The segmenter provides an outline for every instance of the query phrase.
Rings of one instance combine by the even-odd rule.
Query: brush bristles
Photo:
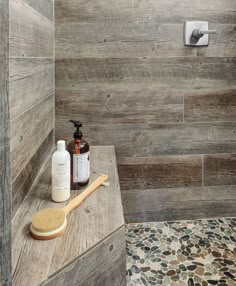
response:
[[[62,209],[44,209],[35,214],[32,219],[32,227],[35,231],[43,233],[53,231],[61,227],[64,223],[66,218],[65,213]]]

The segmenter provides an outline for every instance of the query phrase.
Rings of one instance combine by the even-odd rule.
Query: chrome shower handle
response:
[[[195,39],[199,39],[205,35],[206,34],[216,34],[216,30],[206,30],[194,29],[192,33],[192,37]]]

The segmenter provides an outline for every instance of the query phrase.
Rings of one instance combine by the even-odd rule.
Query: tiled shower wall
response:
[[[11,131],[10,136],[12,187],[12,204],[13,216],[28,192],[38,173],[41,168],[43,163],[52,150],[53,144],[54,116],[54,52],[53,48],[54,32],[54,25],[53,21],[54,13],[54,0],[9,0],[10,18],[10,23],[9,40],[10,44],[9,77],[10,126]]]
[[[223,215],[228,216],[235,215],[236,191],[236,27],[236,4],[234,0],[183,1],[171,0],[132,0],[91,1],[75,0],[56,0],[56,137],[71,140],[73,129],[68,120],[72,118],[81,120],[84,124],[84,135],[91,144],[115,144],[118,160],[124,207],[127,221],[135,221],[198,218]],[[210,36],[210,45],[206,48],[191,48],[183,46],[183,24],[185,20],[202,20],[209,21],[211,29],[216,29],[218,34]]]

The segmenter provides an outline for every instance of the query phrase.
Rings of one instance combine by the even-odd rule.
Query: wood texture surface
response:
[[[14,216],[34,182],[43,163],[50,154],[54,140],[53,136],[54,122],[54,63],[53,40],[54,25],[52,24],[54,0],[9,0],[10,17],[9,22],[9,46],[10,50],[9,67],[9,96],[11,127],[10,141],[11,157],[12,183],[12,210]]]
[[[34,154],[29,161],[14,180],[12,183],[12,217],[14,217],[21,204],[30,190],[42,167],[52,150],[53,146],[53,131],[51,131],[35,153]]]
[[[10,18],[10,56],[17,57],[53,57],[53,23],[37,11],[31,7],[22,0],[9,0]]]
[[[163,188],[197,186],[202,186],[202,160],[201,156],[167,156],[165,157],[157,156],[155,157],[146,157],[120,158],[118,162],[118,166],[120,182],[122,190],[143,189]]]
[[[9,121],[9,104],[8,81],[8,62],[9,26],[9,14],[8,1],[4,0],[0,2],[0,33],[1,37],[0,44],[0,286],[11,286],[11,208],[10,195],[11,191],[10,184],[10,160],[9,133],[10,126]]]
[[[228,23],[235,23],[235,4],[234,0],[226,0],[223,2],[220,0],[209,0],[204,2],[200,1],[189,2],[188,0],[179,1],[175,0],[171,1],[150,0],[136,1],[131,1],[122,0],[118,2],[114,0],[109,1],[109,5],[105,0],[99,0],[95,2],[80,1],[74,0],[56,0],[56,19],[61,22],[82,22],[86,23],[90,22],[99,23],[104,23],[105,19],[107,24],[111,24],[118,21],[130,22],[135,21],[139,23],[153,21],[160,23],[178,23],[182,24],[186,19],[186,17],[193,20],[197,20],[201,19],[213,23],[219,23],[223,24]]]
[[[54,90],[53,85],[54,80],[53,65],[53,59],[27,58],[10,58],[10,81],[9,88],[10,98],[11,120],[18,116],[26,110],[48,96],[53,94]]]
[[[119,183],[116,167],[115,153],[113,147],[91,147],[91,182],[100,174],[104,173],[109,175],[110,187],[102,187],[91,195],[80,207],[76,209],[69,215],[67,228],[65,234],[53,240],[47,241],[36,241],[31,238],[29,232],[29,225],[32,216],[36,210],[48,207],[61,207],[64,203],[56,204],[51,201],[51,190],[50,181],[51,173],[50,164],[48,165],[38,183],[26,198],[14,218],[12,227],[13,249],[13,282],[17,285],[21,286],[30,285],[34,286],[44,282],[47,285],[81,285],[87,285],[96,286],[109,285],[110,278],[104,274],[109,266],[114,270],[110,273],[117,283],[125,278],[125,271],[122,275],[121,269],[125,270],[124,261],[125,242],[124,231],[124,222]],[[101,279],[101,284],[96,284],[92,275],[93,272],[97,280]],[[81,190],[72,192],[72,198],[82,191]],[[108,260],[115,265],[104,263]],[[63,269],[63,275],[58,273]],[[46,283],[48,278],[50,278],[48,284]],[[112,234],[113,239],[108,237]],[[118,266],[119,272],[116,272]]]
[[[210,122],[219,121],[236,121],[236,90],[231,90],[223,92],[211,92],[207,94],[198,95],[186,96],[184,100],[184,120],[188,122],[207,122],[212,121]]]
[[[126,59],[108,58],[89,58],[56,60],[56,79],[60,82],[62,80],[71,84],[82,82],[108,82],[119,81],[121,84],[127,81],[138,81],[142,80],[148,84],[153,81],[163,84],[174,85],[184,84],[185,86],[192,85],[192,82],[197,81],[199,86],[202,83],[198,81],[225,80],[234,81],[236,76],[236,58],[207,58],[195,57],[187,58],[181,57],[171,58],[130,58]]]
[[[52,122],[53,114],[53,97],[49,96],[40,103],[18,117],[11,122],[10,139],[11,137],[11,161],[12,179],[13,181],[16,177],[26,165],[38,149],[53,128],[53,120]]]
[[[124,268],[126,264],[122,259],[126,259],[126,252],[124,255],[125,243],[124,237],[125,235],[125,231],[124,227],[122,227],[116,231],[104,240],[103,243],[99,244],[83,255],[77,259],[68,266],[63,269],[60,273],[52,274],[49,278],[43,285],[48,286],[62,286],[66,285],[77,286],[88,281],[88,277],[92,276],[97,280],[100,272],[100,279],[102,279],[101,275],[106,279],[108,279],[109,274],[113,275],[113,271],[111,272],[105,268],[106,273],[103,272],[104,266],[110,265],[111,268],[115,264],[122,262]],[[117,277],[120,278],[119,274],[123,276],[127,269],[119,269]],[[114,260],[118,256],[118,260],[114,264],[110,259]],[[96,285],[95,283],[90,285]],[[102,273],[99,271],[102,270]]]
[[[95,2],[78,0],[57,0],[55,8],[56,28],[56,138],[65,138],[71,140],[73,129],[67,121],[73,118],[80,119],[84,124],[83,132],[87,141],[93,144],[111,144],[115,146],[118,159],[126,158],[132,163],[128,166],[120,164],[119,169],[126,188],[130,189],[169,188],[173,189],[193,186],[201,188],[204,171],[202,164],[204,155],[235,154],[236,142],[235,92],[236,88],[236,63],[235,20],[236,2],[232,0],[187,1],[138,0],[130,1],[122,0],[118,2],[114,0],[109,1],[99,0]],[[210,35],[209,47],[199,48],[183,47],[183,23],[188,20],[208,21],[210,29],[217,29],[217,35]],[[216,205],[208,203],[207,198],[202,200],[203,204],[198,203],[193,213],[209,215],[219,214]],[[197,167],[179,167],[172,159],[177,155],[186,160],[186,155],[200,158]],[[150,161],[155,156],[169,157],[169,163],[160,162],[152,165],[134,163],[137,157],[151,157]],[[194,205],[189,196],[189,204],[180,201],[176,217],[183,217],[185,204],[187,213]],[[166,206],[157,214],[164,218],[171,218],[166,211]],[[224,189],[232,182],[230,175],[226,176]],[[224,207],[223,199],[218,209],[223,212]],[[139,213],[136,218],[146,219]],[[229,207],[226,202],[225,209]]]
[[[204,156],[204,183],[206,186],[219,185],[225,186],[226,185],[232,185],[236,184],[236,154],[224,154],[226,155],[220,154],[222,155],[208,155]]]
[[[199,188],[201,187],[193,188],[156,189],[130,190],[122,191],[122,196],[125,213],[125,221],[130,223],[144,221],[163,221],[182,220],[197,219],[215,217],[233,217],[236,215],[235,206],[236,201],[235,197],[236,193],[236,186],[223,186],[225,187]]]

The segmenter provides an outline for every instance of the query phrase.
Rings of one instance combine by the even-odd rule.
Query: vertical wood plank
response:
[[[9,136],[9,120],[8,77],[8,44],[9,32],[8,28],[9,18],[8,0],[2,0],[0,3],[0,286],[11,286],[11,218],[10,193],[10,159]]]

